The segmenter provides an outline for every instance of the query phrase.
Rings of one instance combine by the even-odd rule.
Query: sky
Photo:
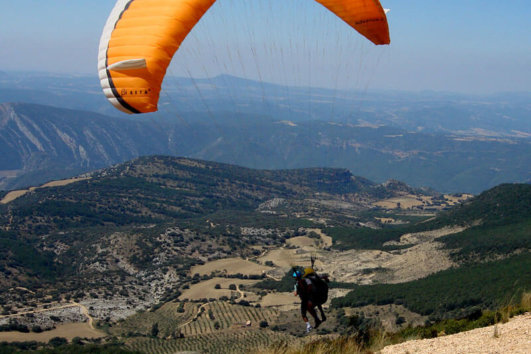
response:
[[[294,85],[347,88],[450,91],[468,93],[484,93],[531,90],[531,0],[448,0],[444,1],[416,0],[381,0],[383,7],[391,10],[388,15],[392,44],[388,46],[374,46],[314,1],[310,0],[218,0],[186,39],[172,61],[169,73],[178,76],[209,77],[224,73],[271,82]],[[114,4],[114,0],[0,0],[0,71],[39,71],[97,76],[97,53],[101,31]]]

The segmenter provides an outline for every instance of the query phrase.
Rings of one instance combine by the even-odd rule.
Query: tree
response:
[[[262,320],[259,324],[259,325],[261,328],[265,328],[269,326],[268,322],[266,320]]]
[[[41,327],[37,325],[33,325],[35,326],[32,326],[31,331],[35,333],[41,333],[43,331]]]
[[[67,344],[68,342],[66,338],[60,337],[54,337],[50,339],[48,343],[54,347],[56,347]]]
[[[153,337],[157,337],[159,333],[159,329],[158,324],[157,322],[153,324],[151,330],[151,336]]]

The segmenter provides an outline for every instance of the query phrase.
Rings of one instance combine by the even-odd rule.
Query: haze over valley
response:
[[[87,111],[87,107],[108,114],[112,108],[99,94],[96,82],[85,77],[54,76],[42,74],[4,74],[0,101],[29,102],[41,105],[4,103],[1,107],[2,170],[0,186],[6,190],[40,184],[53,179],[64,178],[145,155],[156,154],[191,157],[262,169],[276,169],[314,167],[339,167],[378,182],[396,179],[417,187],[429,187],[441,192],[458,192],[477,193],[504,182],[524,182],[531,179],[531,157],[528,94],[512,94],[485,96],[471,96],[430,93],[361,93],[313,89],[311,97],[306,90],[259,83],[227,76],[206,80],[199,97],[190,80],[178,79],[179,94],[173,95],[172,101],[160,104],[171,108],[145,117],[114,117]],[[292,94],[292,101],[289,106],[278,99],[288,89]],[[249,104],[235,106],[233,98]],[[256,95],[264,89],[264,96]],[[312,96],[321,98],[313,102]]]

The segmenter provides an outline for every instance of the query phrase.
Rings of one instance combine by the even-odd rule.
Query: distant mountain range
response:
[[[416,187],[425,186],[444,192],[479,192],[503,182],[521,182],[531,180],[531,119],[531,95],[527,93],[512,93],[482,96],[427,92],[418,93],[365,91],[361,92],[303,87],[289,87],[224,75],[203,79],[166,77],[158,113],[133,117],[125,116],[106,101],[96,77],[27,73],[1,72],[0,81],[0,189],[13,189],[65,177],[122,162],[138,156],[156,154],[193,157],[265,169],[316,167],[341,167],[372,180],[382,182],[388,179],[398,179]]]
[[[16,104],[0,104],[0,189],[10,189],[38,184],[52,179],[63,178],[122,162],[138,156],[158,154],[191,157],[240,165],[253,168],[271,169],[315,167],[334,167],[347,168],[355,174],[379,182],[395,178],[416,187],[430,187],[442,192],[469,192],[476,193],[503,182],[521,182],[529,180],[531,173],[531,140],[520,138],[492,138],[421,133],[383,126],[367,126],[321,121],[295,122],[272,119],[268,117],[226,113],[198,114],[195,121],[170,120],[162,118],[112,117],[91,112],[20,103]]]
[[[166,76],[164,83],[158,113],[143,117],[161,117],[172,120],[182,120],[192,123],[197,121],[199,115],[206,119],[219,118],[219,113],[226,113],[267,117],[272,120],[287,120],[295,122],[310,121],[322,121],[375,126],[389,126],[409,131],[496,137],[506,136],[531,138],[531,93],[505,93],[486,95],[468,95],[444,92],[359,91],[305,87],[292,87],[224,75],[218,77],[199,79]],[[14,102],[35,103],[70,109],[91,111],[107,115],[118,116],[124,115],[110,105],[102,93],[97,76],[73,76],[42,73],[21,73],[7,72],[0,76],[0,102]]]

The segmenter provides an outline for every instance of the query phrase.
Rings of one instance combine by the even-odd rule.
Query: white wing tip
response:
[[[146,68],[146,60],[143,58],[139,59],[131,59],[122,61],[115,63],[112,64],[107,67],[108,70],[119,71],[126,70],[139,69]]]

